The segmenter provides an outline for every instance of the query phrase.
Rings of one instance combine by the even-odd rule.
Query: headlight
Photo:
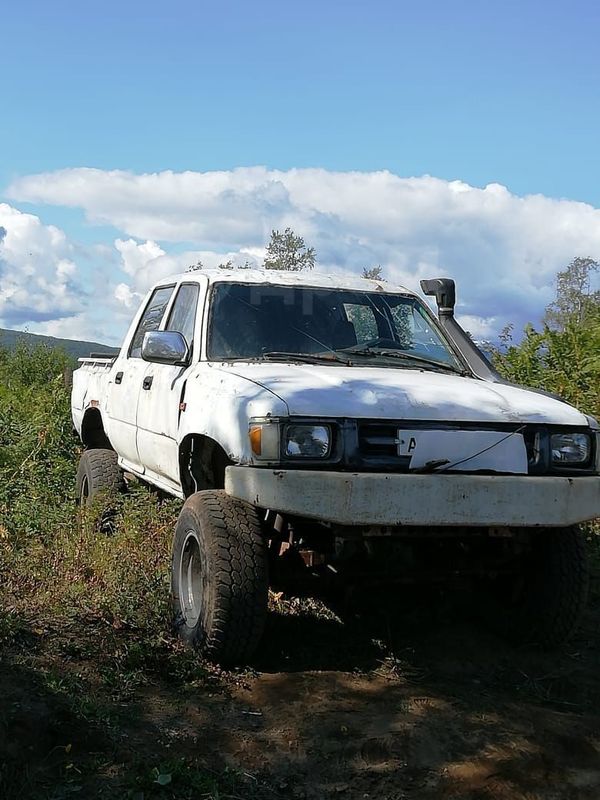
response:
[[[330,451],[331,436],[329,426],[322,425],[290,424],[284,428],[284,456],[292,458],[298,457],[309,458],[323,458],[328,456]]]
[[[589,460],[591,452],[591,440],[589,435],[584,433],[563,433],[551,435],[551,441],[552,461],[556,464],[580,464]]]
[[[256,419],[250,420],[249,431],[249,438],[253,456],[259,461],[274,462],[280,462],[281,458],[300,459],[321,459],[330,456],[332,448],[332,439],[331,426],[326,424],[292,423],[275,420]]]

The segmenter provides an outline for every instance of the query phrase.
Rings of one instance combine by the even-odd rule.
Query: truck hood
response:
[[[529,390],[457,375],[410,369],[274,363],[235,363],[219,366],[220,371],[234,374],[268,390],[285,402],[292,416],[309,416],[440,421],[531,423],[582,426],[588,425],[587,417],[565,402]]]

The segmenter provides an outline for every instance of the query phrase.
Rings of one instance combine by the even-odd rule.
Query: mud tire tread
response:
[[[531,551],[525,561],[522,577],[522,586],[518,599],[508,607],[504,604],[495,604],[493,608],[495,623],[491,625],[507,638],[517,644],[535,644],[549,649],[565,643],[577,629],[586,606],[589,587],[589,573],[584,535],[578,526],[541,530],[535,532]]]
[[[111,495],[121,493],[124,489],[124,480],[123,473],[118,464],[118,457],[115,451],[101,448],[85,450],[81,456],[77,472],[76,485],[76,493],[78,501],[81,502],[81,493],[84,477],[87,476],[89,493],[87,501],[91,502],[94,497],[101,492]]]
[[[254,508],[248,504],[230,497],[222,490],[200,491],[188,498],[180,514],[174,535],[173,552],[172,589],[176,623],[181,636],[200,651],[207,659],[224,664],[246,663],[255,651],[263,632],[267,614],[268,586],[267,553],[258,515]],[[179,599],[178,572],[179,562],[187,533],[190,529],[196,532],[199,542],[204,579],[201,615],[196,626],[192,628],[185,624]]]

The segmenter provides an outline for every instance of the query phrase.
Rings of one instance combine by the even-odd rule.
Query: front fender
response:
[[[238,464],[248,464],[253,461],[248,436],[248,420],[253,417],[288,416],[287,404],[267,388],[230,372],[222,371],[212,365],[204,364],[187,381],[185,396],[185,410],[180,414],[179,441],[191,434],[199,434],[209,437],[221,446],[231,461]]]

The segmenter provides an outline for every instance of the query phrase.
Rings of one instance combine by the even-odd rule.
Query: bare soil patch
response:
[[[593,604],[576,640],[558,653],[514,648],[477,628],[463,608],[454,608],[447,597],[403,599],[401,607],[382,615],[380,601],[342,618],[321,601],[274,596],[264,647],[246,671],[224,672],[195,663],[171,641],[158,642],[151,658],[135,656],[135,631],[119,630],[102,621],[13,619],[0,654],[0,796],[4,798],[216,798],[377,798],[381,800],[456,798],[463,800],[595,800],[600,794],[600,608]]]

